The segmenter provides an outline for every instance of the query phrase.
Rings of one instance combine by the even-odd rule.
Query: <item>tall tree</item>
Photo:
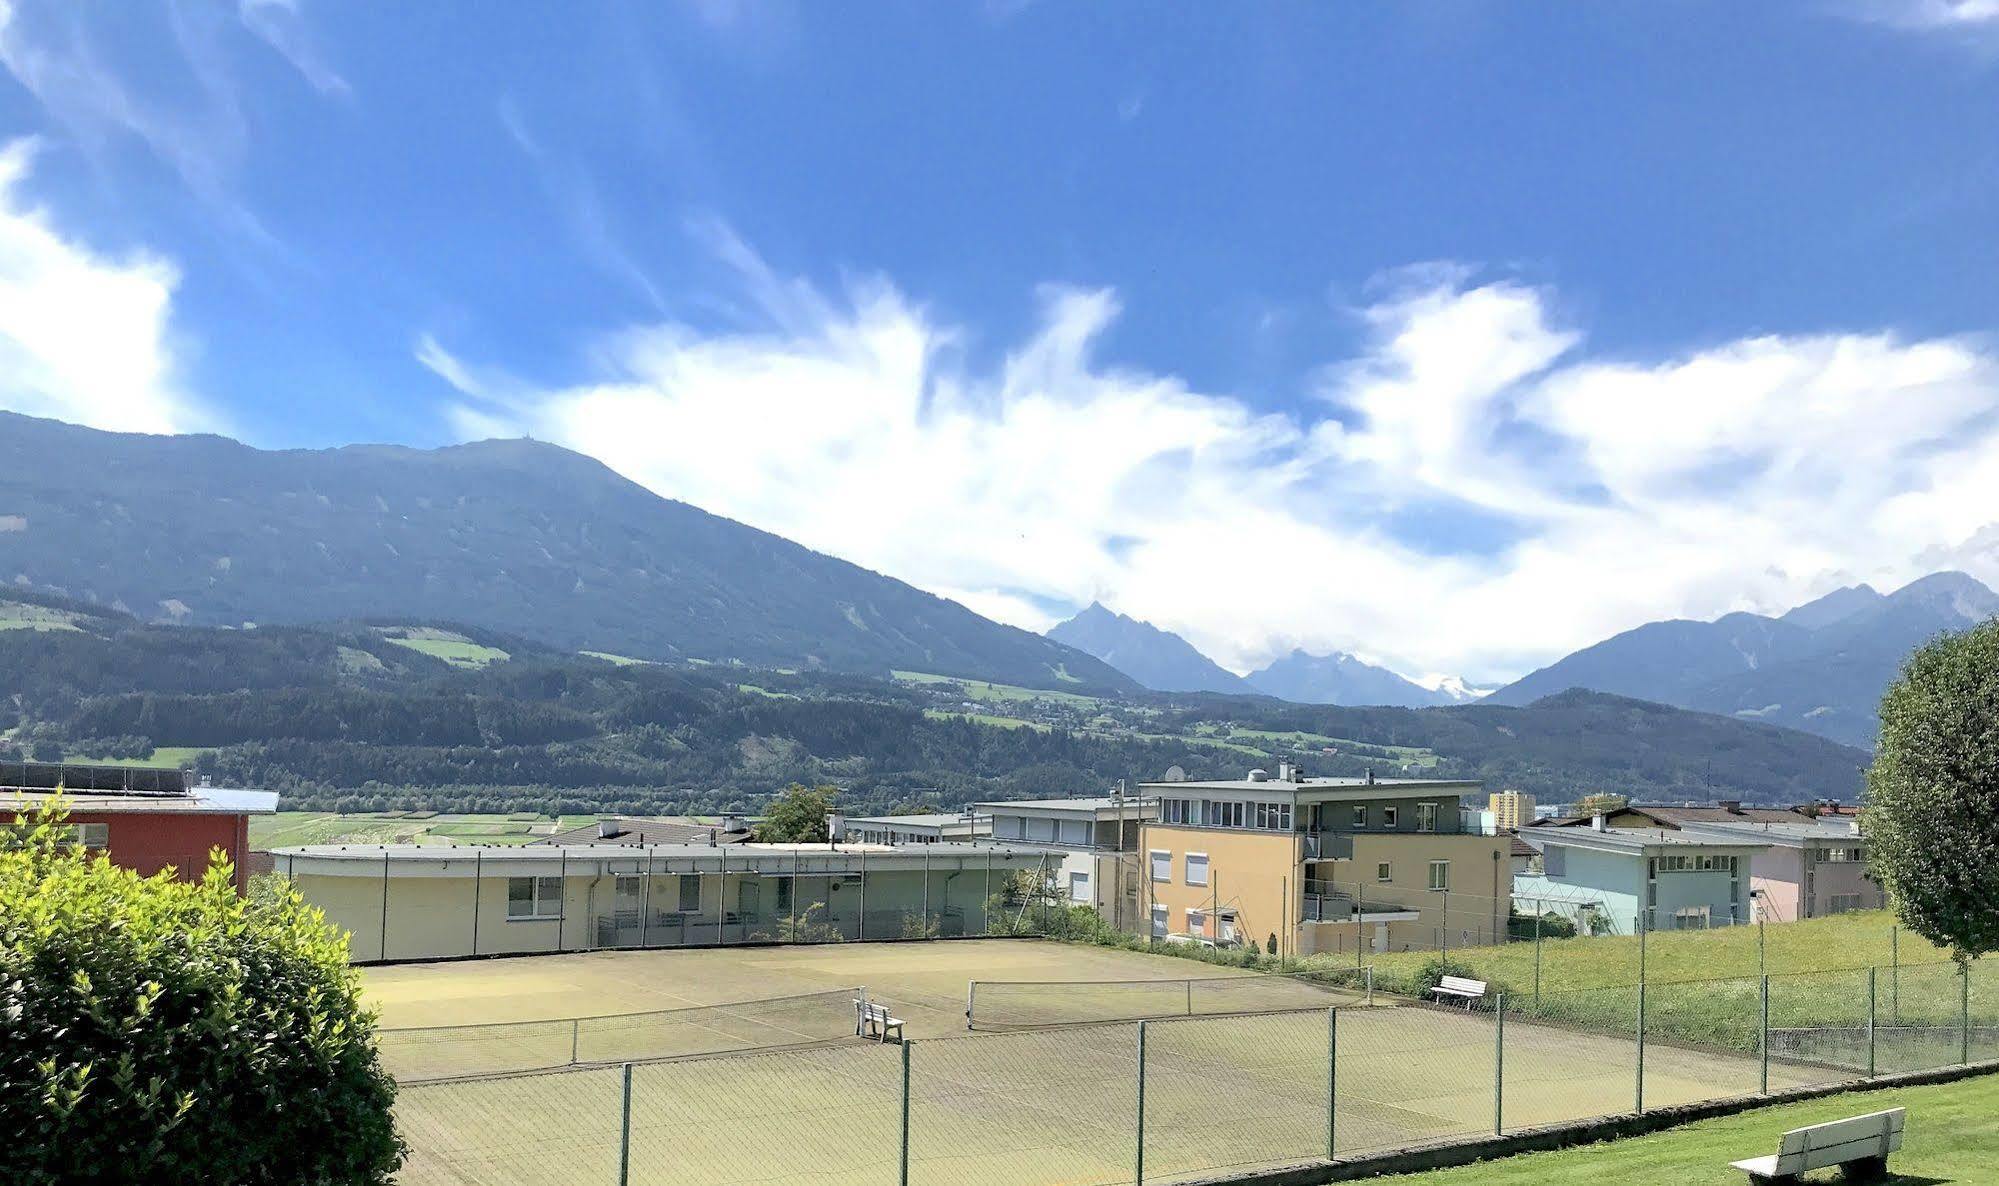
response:
[[[800,784],[792,784],[772,802],[764,818],[755,828],[758,841],[777,843],[824,843],[829,837],[828,819],[838,790],[830,786],[806,787]]]
[[[1868,799],[1862,824],[1873,870],[1888,890],[1894,909],[1907,926],[1965,961],[1999,948],[1999,799],[1999,619],[1961,633],[1943,636],[1914,652],[1882,700],[1880,741],[1868,776]]]

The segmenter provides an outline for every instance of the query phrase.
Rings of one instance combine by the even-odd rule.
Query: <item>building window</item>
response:
[[[1860,895],[1856,893],[1828,895],[1827,914],[1839,914],[1860,909]]]
[[[1376,876],[1377,883],[1391,883],[1391,864],[1387,862],[1379,862],[1377,865]]]
[[[1417,805],[1418,814],[1417,823],[1417,830],[1421,832],[1436,832],[1437,814],[1437,805],[1433,803],[1422,803]]]
[[[1428,866],[1428,884],[1430,889],[1436,891],[1449,891],[1449,868],[1450,862],[1446,860],[1431,860]]]
[[[1399,812],[1396,806],[1384,806],[1382,810],[1383,828],[1388,829],[1394,829],[1398,826]]]
[[[101,850],[108,848],[108,822],[74,824],[70,826],[70,842],[83,848]]]
[[[689,874],[680,876],[679,881],[677,905],[678,910],[685,913],[699,912],[700,906],[700,879],[698,875]]]
[[[1170,798],[1161,800],[1161,822],[1165,824],[1183,825],[1191,823],[1188,800]]]
[[[1289,831],[1291,827],[1291,808],[1289,804],[1259,802],[1254,805],[1254,826],[1259,829],[1277,831]]]
[[[1244,826],[1244,803],[1237,801],[1205,801],[1206,813],[1205,823],[1212,827],[1229,827],[1240,828]]]
[[[1206,916],[1203,910],[1196,908],[1190,908],[1186,909],[1187,932],[1191,935],[1206,935]]]
[[[1185,872],[1186,884],[1192,886],[1205,886],[1209,884],[1209,860],[1207,854],[1195,853],[1188,853],[1185,859]]]
[[[1678,930],[1689,930],[1708,929],[1710,921],[1710,909],[1706,906],[1677,908],[1674,912],[1673,921],[1674,928]]]
[[[1166,883],[1171,881],[1170,869],[1171,863],[1170,852],[1163,850],[1151,850],[1149,853],[1151,881],[1158,883]]]
[[[520,920],[537,919],[556,919],[561,917],[563,879],[555,876],[508,878],[507,918]]]
[[[1234,942],[1237,937],[1236,920],[1234,914],[1229,912],[1224,912],[1218,915],[1219,933],[1219,939],[1224,942]]]
[[[1088,904],[1092,902],[1090,887],[1090,875],[1086,872],[1071,872],[1069,895],[1073,902]]]
[[[1859,863],[1864,861],[1864,849],[1857,847],[1835,847],[1824,850],[1823,861],[1830,863]]]
[[[1352,807],[1351,826],[1356,829],[1363,829],[1367,827],[1368,821],[1368,807],[1363,804]]]

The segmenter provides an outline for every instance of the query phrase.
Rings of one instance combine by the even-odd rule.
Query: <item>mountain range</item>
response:
[[[1437,688],[1426,687],[1343,651],[1320,657],[1297,649],[1246,676],[1239,676],[1219,666],[1178,634],[1115,612],[1094,601],[1088,608],[1047,631],[1048,636],[1097,657],[1149,689],[1165,692],[1206,691],[1266,695],[1304,704],[1422,707],[1465,703],[1482,694],[1451,678]]]
[[[129,611],[143,621],[230,626],[390,617],[467,622],[567,649],[592,649],[637,658],[886,674],[898,669],[995,680],[1030,687],[1123,693],[1139,691],[1137,682],[1089,654],[1024,630],[995,623],[951,601],[765,532],[653,494],[594,460],[530,440],[497,440],[430,450],[375,445],[265,452],[219,436],[117,434],[0,412],[0,580]]]
[[[1712,621],[1672,620],[1646,624],[1574,653],[1491,694],[1491,704],[1524,705],[1569,688],[1582,688],[1797,728],[1852,745],[1871,748],[1876,733],[1879,698],[1911,650],[1938,633],[1962,629],[1999,613],[1999,595],[1963,572],[1941,572],[1926,576],[1885,595],[1865,584],[1842,588],[1776,617],[1734,612]]]

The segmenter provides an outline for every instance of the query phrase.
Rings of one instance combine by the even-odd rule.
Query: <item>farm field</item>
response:
[[[1846,1093],[1820,1100],[1761,1108],[1632,1139],[1495,1160],[1453,1169],[1375,1179],[1385,1186],[1597,1186],[1602,1183],[1674,1182],[1695,1186],[1739,1186],[1744,1176],[1729,1166],[1730,1161],[1775,1152],[1779,1136],[1788,1129],[1896,1107],[1909,1109],[1904,1149],[1891,1158],[1889,1183],[1972,1184],[1994,1181],[1995,1150],[1999,1150],[1999,1075],[1988,1074],[1951,1083]],[[1818,1174],[1807,1180],[1837,1181],[1837,1175]]]
[[[1764,966],[1759,970],[1757,926],[1737,926],[1704,931],[1655,932],[1645,937],[1646,979],[1653,982],[1708,980],[1860,968],[1942,963],[1949,955],[1897,924],[1888,912],[1870,911],[1764,926]],[[1633,935],[1542,940],[1540,982],[1544,992],[1562,992],[1636,983],[1639,978],[1639,939]],[[1449,959],[1471,969],[1470,974],[1517,992],[1529,990],[1535,982],[1535,944],[1530,941],[1491,947],[1452,948]],[[1435,958],[1434,952],[1396,952],[1372,956],[1378,986],[1390,988],[1411,983],[1424,965]]]
[[[100,757],[77,753],[66,753],[63,760],[70,763],[112,766],[148,766],[184,767],[191,765],[197,757],[210,751],[213,747],[195,746],[161,746],[155,748],[148,756],[141,758],[122,758]]]

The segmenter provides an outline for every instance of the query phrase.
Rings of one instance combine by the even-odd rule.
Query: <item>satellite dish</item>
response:
[[[1184,768],[1176,764],[1168,768],[1164,775],[1164,782],[1185,782],[1187,775]]]

